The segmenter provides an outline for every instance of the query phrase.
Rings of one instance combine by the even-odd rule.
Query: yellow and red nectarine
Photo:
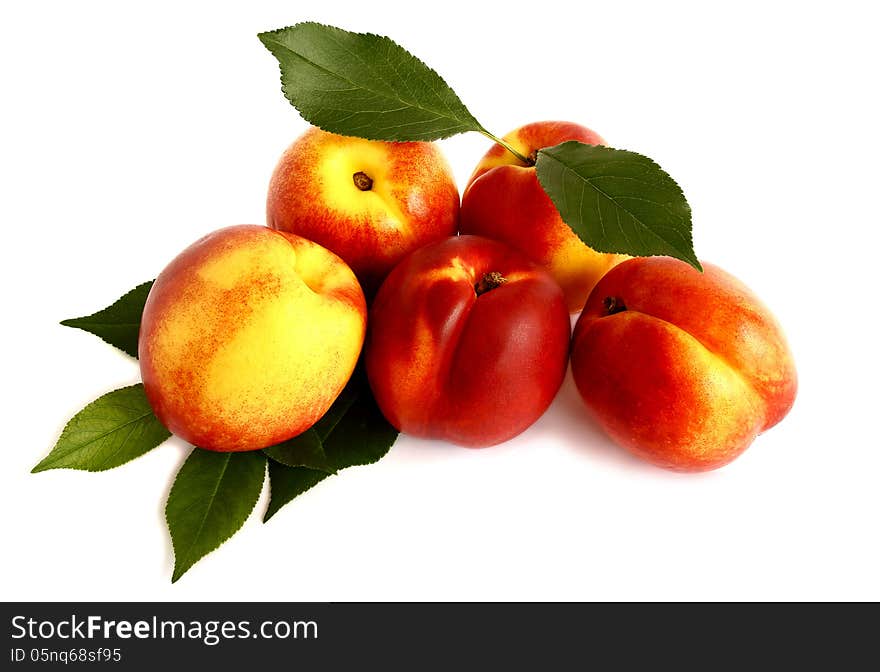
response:
[[[571,363],[576,386],[589,409],[612,438],[635,454],[662,467],[682,471],[702,471],[720,467],[739,456],[759,434],[779,422],[791,408],[797,391],[797,376],[792,356],[782,330],[772,314],[744,284],[717,267],[703,262],[703,275],[683,262],[667,257],[629,259],[612,269],[594,288],[576,325],[572,343]]]
[[[357,362],[365,333],[366,301],[352,271],[337,255],[301,237],[260,226],[246,225],[224,228],[202,238],[178,255],[155,280],[145,305],[139,336],[139,360],[146,394],[157,416],[170,431],[198,447],[219,451],[256,450],[284,441],[306,430],[324,414],[345,386]]]
[[[395,264],[412,250],[454,234],[458,226],[459,196],[450,167],[436,144],[425,142],[382,142],[332,134],[313,127],[296,140],[283,154],[272,175],[267,198],[267,223],[274,229],[296,233],[320,244],[337,254],[351,267],[368,293],[372,293]]]

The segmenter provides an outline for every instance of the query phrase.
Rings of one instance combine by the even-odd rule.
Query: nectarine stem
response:
[[[474,289],[477,296],[479,296],[507,282],[507,279],[499,272],[488,272],[475,284]]]
[[[532,166],[535,165],[535,161],[525,156],[515,149],[514,147],[504,140],[485,130],[480,131],[480,132],[512,153],[519,160],[528,166]]]
[[[373,184],[373,180],[367,174],[362,171],[354,173],[353,178],[354,183],[357,188],[362,191],[367,191],[371,190]]]

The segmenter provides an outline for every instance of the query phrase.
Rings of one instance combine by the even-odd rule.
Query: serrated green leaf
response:
[[[293,467],[287,466],[273,460],[269,460],[270,501],[263,519],[264,523],[274,516],[282,507],[332,474],[326,472],[302,467]]]
[[[108,393],[86,406],[69,421],[51,452],[33,469],[32,473],[53,469],[66,468],[90,471],[103,471],[123,464],[153,449],[170,437],[170,433],[155,416],[147,400],[142,383]]]
[[[314,428],[310,428],[301,434],[289,440],[262,450],[265,454],[277,462],[290,467],[306,467],[329,473],[335,473],[336,469],[327,458],[319,435]]]
[[[585,243],[597,251],[629,254],[635,256],[667,255],[685,261],[698,270],[702,268],[694,252],[691,229],[691,210],[680,187],[662,168],[649,158],[633,152],[569,141],[539,151],[536,166],[538,180],[559,211],[562,218]]]
[[[312,22],[306,22],[277,30],[258,34],[259,39],[280,62],[283,93],[308,122],[327,131],[377,140],[400,141],[430,141],[469,131],[485,131],[444,80],[433,70],[389,38],[372,34],[356,33]]]
[[[384,418],[370,390],[364,370],[360,367],[353,376],[346,390],[351,397],[341,400],[349,406],[323,438],[324,451],[329,461],[339,470],[349,467],[374,463],[386,455],[396,440],[399,432]]]
[[[195,448],[180,469],[170,491],[165,509],[166,520],[172,540],[175,562],[172,583],[176,581],[200,559],[218,547],[239,530],[255,506],[265,480],[266,458],[260,451],[221,453]]]
[[[133,357],[137,358],[138,335],[144,304],[154,281],[148,281],[131,290],[111,305],[91,315],[62,321],[62,325],[80,329],[94,334]]]
[[[384,418],[373,397],[363,367],[359,366],[343,391],[328,411],[312,428],[314,435],[320,439],[328,465],[336,471],[349,467],[369,464],[377,461],[388,452],[398,436],[397,430]],[[264,518],[265,523],[285,505],[329,475],[325,469],[321,471],[303,466],[288,466],[278,461],[270,454],[269,470],[271,491],[269,505]]]

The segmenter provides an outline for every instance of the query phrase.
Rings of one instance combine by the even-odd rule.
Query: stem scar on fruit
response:
[[[610,296],[605,298],[603,302],[607,315],[611,315],[628,310],[622,298]]]
[[[360,171],[353,174],[353,182],[358,189],[362,191],[370,191],[373,185],[373,181],[364,171]]]
[[[508,281],[500,272],[494,271],[492,272],[488,272],[474,285],[474,289],[477,296],[479,296],[498,287]]]

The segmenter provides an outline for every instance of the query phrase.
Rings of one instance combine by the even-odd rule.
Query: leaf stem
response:
[[[498,137],[486,130],[481,128],[479,132],[503,147],[513,154],[517,159],[529,166],[535,165],[535,161],[523,155],[507,142],[501,138]]]

